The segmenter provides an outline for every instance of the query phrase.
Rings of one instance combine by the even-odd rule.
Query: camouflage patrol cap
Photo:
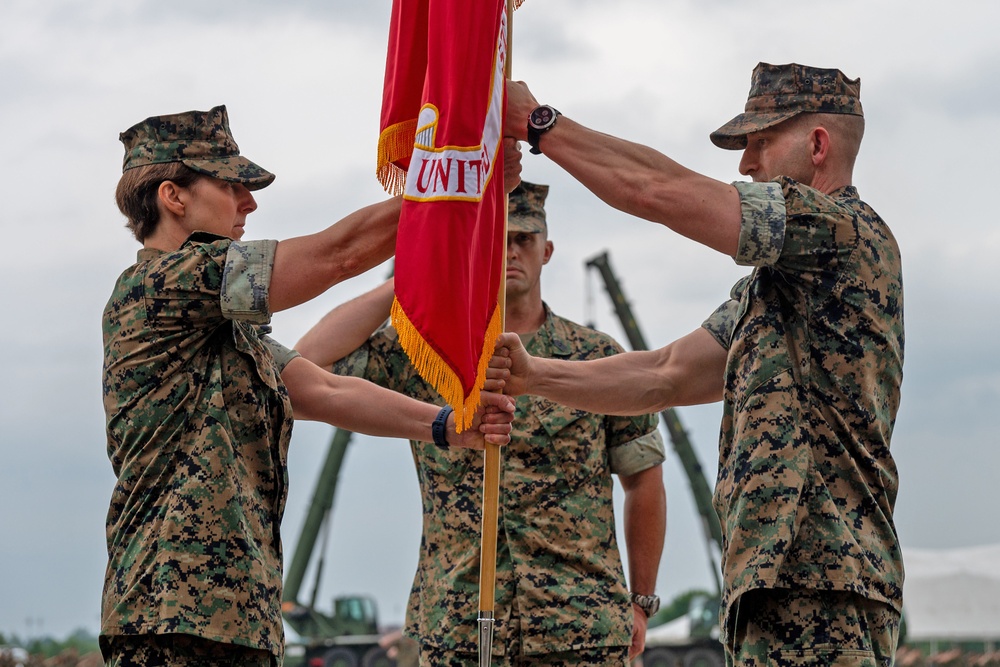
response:
[[[757,65],[752,74],[750,94],[743,113],[734,118],[710,135],[711,141],[720,148],[737,150],[746,148],[746,135],[775,125],[803,112],[842,114],[863,116],[860,98],[860,79],[848,79],[839,69],[822,69],[797,64],[773,65],[761,62]]]
[[[547,226],[544,205],[550,186],[530,183],[522,180],[518,186],[510,193],[508,201],[508,231],[516,231],[534,233],[547,233]]]
[[[227,110],[223,104],[208,111],[191,111],[170,115],[150,117],[121,133],[119,137],[125,147],[123,171],[146,165],[175,162],[179,162],[200,173],[226,181],[243,183],[249,190],[258,190],[270,184],[275,176],[239,154],[239,149],[231,133]]]

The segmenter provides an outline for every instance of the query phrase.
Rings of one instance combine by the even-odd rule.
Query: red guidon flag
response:
[[[489,360],[503,323],[498,301],[505,246],[505,194],[503,190],[502,136],[507,30],[504,0],[393,0],[378,152],[378,177],[388,191],[404,195],[396,245],[395,290],[392,319],[402,345],[419,374],[434,387],[455,410],[458,430],[470,427]]]

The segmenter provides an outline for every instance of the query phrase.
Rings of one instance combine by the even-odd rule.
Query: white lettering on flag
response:
[[[502,15],[497,44],[490,100],[479,145],[470,147],[438,147],[434,145],[439,112],[433,104],[426,104],[421,108],[418,118],[415,144],[407,175],[404,193],[404,199],[419,201],[452,200],[480,201],[487,182],[492,175],[494,158],[498,153],[501,140],[505,61],[507,54],[507,20],[505,11]]]

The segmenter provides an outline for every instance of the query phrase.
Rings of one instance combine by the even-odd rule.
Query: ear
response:
[[[184,216],[185,208],[184,199],[182,195],[182,188],[172,181],[166,180],[159,185],[157,193],[159,202],[165,211],[170,213],[175,216],[180,217]]]
[[[813,129],[810,137],[811,159],[813,166],[816,167],[823,165],[829,156],[830,148],[830,136],[828,131],[823,126],[818,126]]]
[[[554,246],[552,241],[546,240],[545,244],[545,248],[543,256],[543,265],[548,263],[552,255],[554,250]]]

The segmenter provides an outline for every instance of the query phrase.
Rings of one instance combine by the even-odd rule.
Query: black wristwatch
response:
[[[632,603],[640,607],[648,618],[653,616],[659,609],[660,605],[660,598],[656,595],[639,595],[641,594],[630,593],[630,599]]]
[[[556,124],[557,118],[561,115],[559,111],[548,105],[542,105],[535,108],[529,116],[527,127],[527,140],[531,147],[530,152],[537,155],[542,153],[539,144],[541,135],[549,130]]]

